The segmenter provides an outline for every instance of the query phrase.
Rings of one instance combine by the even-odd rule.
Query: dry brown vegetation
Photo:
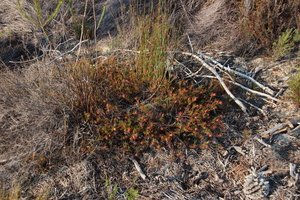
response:
[[[121,1],[116,0],[98,1],[65,0],[59,8],[56,1],[33,0],[17,5],[17,1],[2,0],[0,4],[0,187],[0,200],[31,199],[203,199],[297,199],[299,195],[300,136],[299,111],[299,81],[299,41],[296,33],[300,25],[300,4],[297,0],[283,1],[179,0],[159,1]],[[274,61],[274,57],[265,59],[252,57],[278,52],[281,62]],[[219,79],[208,70],[212,68],[236,98],[229,97]],[[236,104],[237,100],[245,104],[247,113],[243,113]],[[215,48],[245,56],[248,60],[220,51]],[[205,52],[205,56],[209,55],[212,59],[197,57],[196,51]],[[192,51],[194,57],[179,52]],[[266,93],[257,81],[271,91]],[[294,36],[285,36],[290,31]],[[257,96],[255,91],[266,96]]]
[[[244,36],[249,37],[256,46],[255,48],[262,48],[269,51],[271,53],[273,43],[276,41],[281,34],[288,29],[295,28],[300,28],[300,2],[296,0],[283,1],[261,0],[258,1],[244,1],[249,3],[248,4],[240,6],[241,14],[241,30]]]

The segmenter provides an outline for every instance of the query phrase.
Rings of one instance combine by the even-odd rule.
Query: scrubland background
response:
[[[300,37],[300,4],[298,0],[279,1],[265,0],[181,0],[177,1],[123,0],[57,0],[1,0],[0,5],[0,180],[1,186],[0,199],[146,199],[299,199],[299,177],[300,151],[299,147],[300,61],[299,47]],[[223,65],[250,76],[273,90],[276,101],[260,98],[232,84],[228,84],[229,89],[246,103],[249,113],[243,113],[215,79],[193,79],[185,74],[188,70],[195,73],[202,68],[202,64],[179,52],[204,53]],[[230,81],[246,84],[250,89],[263,91],[245,80],[232,75]],[[211,75],[205,70],[201,76]]]

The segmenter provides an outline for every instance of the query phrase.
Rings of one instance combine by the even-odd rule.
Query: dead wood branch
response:
[[[146,178],[146,176],[142,170],[139,164],[134,158],[130,158],[131,161],[133,162],[136,169],[143,180],[147,179]]]
[[[182,55],[190,56],[191,57],[198,61],[217,78],[219,82],[228,95],[230,96],[241,109],[244,113],[247,113],[247,109],[245,105],[238,99],[233,95],[218,73],[215,68],[206,63],[202,58],[192,53],[186,52],[181,52]]]
[[[257,91],[249,88],[241,84],[234,81],[225,79],[224,81],[226,81],[235,85],[251,93],[261,96],[268,98],[277,102],[281,102],[280,100],[274,97],[273,97],[270,95]],[[205,75],[199,77],[207,78],[211,78],[212,79],[216,77]]]
[[[245,103],[258,110],[263,116],[267,117],[267,113],[262,109],[256,106],[251,103],[240,98],[239,98],[241,101]]]
[[[228,67],[226,67],[212,58],[208,56],[203,54],[203,53],[198,52],[199,55],[204,59],[206,59],[210,61],[214,64],[221,68],[222,69],[229,72],[230,73],[234,73],[234,74],[246,79],[247,79],[252,82],[259,87],[264,91],[268,93],[273,96],[275,95],[275,92],[271,89],[263,85],[257,81],[253,78],[242,73],[232,69]]]
[[[262,99],[268,102],[267,99],[271,99],[270,103],[277,102],[281,102],[280,100],[274,97],[275,92],[269,88],[263,85],[250,76],[235,70],[229,67],[226,67],[217,61],[210,57],[201,53],[196,54],[188,52],[176,52],[177,54],[190,57],[201,65],[198,70],[193,70],[181,63],[177,61],[180,65],[181,69],[184,74],[184,77],[193,80],[197,85],[201,83],[205,78],[213,79],[217,79],[220,84],[231,99],[233,99],[236,104],[240,107],[243,112],[247,113],[247,109],[245,105],[246,104],[250,105],[251,107],[255,108],[264,115],[266,116],[266,113],[261,109],[245,100],[241,98],[238,98],[231,92],[226,84],[226,82],[234,85],[239,87],[245,91],[262,97],[266,97]],[[232,73],[237,76],[248,80],[259,87],[263,92],[252,89],[234,80],[231,76]],[[199,78],[203,78],[200,81]]]

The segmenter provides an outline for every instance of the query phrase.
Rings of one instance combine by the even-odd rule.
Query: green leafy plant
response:
[[[105,181],[105,186],[107,195],[107,199],[109,200],[113,200],[117,199],[117,195],[119,188],[116,184],[112,184],[111,180],[108,178],[106,178]],[[138,190],[137,190],[133,188],[130,188],[126,190],[124,194],[127,200],[135,200],[137,199],[139,195]]]
[[[292,92],[291,97],[295,102],[296,104],[300,105],[300,72],[297,73],[297,74],[292,77],[291,78],[289,82],[289,87],[291,91]]]
[[[171,28],[168,21],[168,16],[162,12],[161,7],[160,6],[157,11],[153,11],[151,14],[137,18],[137,22],[136,31],[138,39],[138,49],[140,52],[137,56],[137,69],[140,76],[146,79],[153,79],[160,80],[164,75],[165,69],[165,65],[167,61],[167,51],[172,41],[170,36]]]
[[[125,193],[125,196],[127,200],[134,200],[138,199],[139,195],[139,194],[138,190],[137,190],[133,188],[129,188]]]
[[[279,59],[291,52],[292,49],[294,48],[293,35],[294,30],[292,29],[288,29],[280,35],[277,41],[273,43],[273,55],[275,59]]]
[[[102,11],[97,23],[96,28],[97,30],[101,25],[102,21],[103,21],[106,10],[106,6],[105,5],[102,9]]]
[[[295,47],[295,43],[299,42],[300,40],[300,34],[298,30],[292,29],[288,29],[282,33],[279,37],[276,42],[273,43],[273,55],[275,59],[279,59],[289,54]]]
[[[80,17],[72,11],[71,13],[73,17],[72,28],[74,32],[77,39],[81,39],[80,38],[82,34],[83,39],[91,39],[97,36],[95,34],[95,29],[96,27],[96,31],[100,27],[105,15],[106,11],[106,6],[103,6],[101,13],[101,14],[99,17],[99,19],[94,19],[97,21],[93,21],[89,20],[89,21],[83,17],[82,16]],[[82,32],[84,33],[81,33]]]
[[[294,32],[293,41],[296,43],[300,42],[300,29],[295,29]]]
[[[117,185],[113,185],[110,180],[111,179],[106,178],[105,185],[106,190],[107,194],[107,199],[110,200],[115,200],[117,195],[118,190],[118,186]]]
[[[93,38],[93,34],[94,30],[93,24],[87,22],[84,18],[75,16],[73,16],[72,29],[74,31],[76,39],[80,39],[80,38],[82,35],[82,39],[91,39]]]
[[[31,13],[27,11],[24,7],[24,0],[17,0],[17,7],[21,15],[29,21],[38,28],[42,30],[47,37],[48,37],[48,35],[45,29],[45,28],[58,14],[64,2],[64,0],[58,0],[55,8],[52,13],[50,13],[47,15],[46,16],[44,12],[43,14],[42,5],[42,4],[40,0],[33,0],[33,9],[34,13]]]

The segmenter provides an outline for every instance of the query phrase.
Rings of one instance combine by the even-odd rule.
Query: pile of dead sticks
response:
[[[175,52],[176,55],[180,55],[188,57],[193,60],[199,63],[199,69],[191,71],[188,67],[181,63],[180,67],[184,73],[185,78],[189,78],[194,80],[197,85],[204,79],[216,79],[228,95],[240,108],[244,113],[248,113],[248,108],[244,105],[246,104],[256,109],[264,115],[267,115],[264,110],[256,106],[244,99],[233,94],[230,90],[228,86],[230,84],[237,86],[243,90],[252,94],[256,95],[260,97],[267,102],[280,102],[275,91],[259,82],[252,77],[246,74],[224,65],[219,62],[211,57],[200,52],[196,53],[184,52]],[[250,82],[260,90],[256,90],[251,88],[245,84],[238,82],[235,77],[239,77],[245,79]]]

